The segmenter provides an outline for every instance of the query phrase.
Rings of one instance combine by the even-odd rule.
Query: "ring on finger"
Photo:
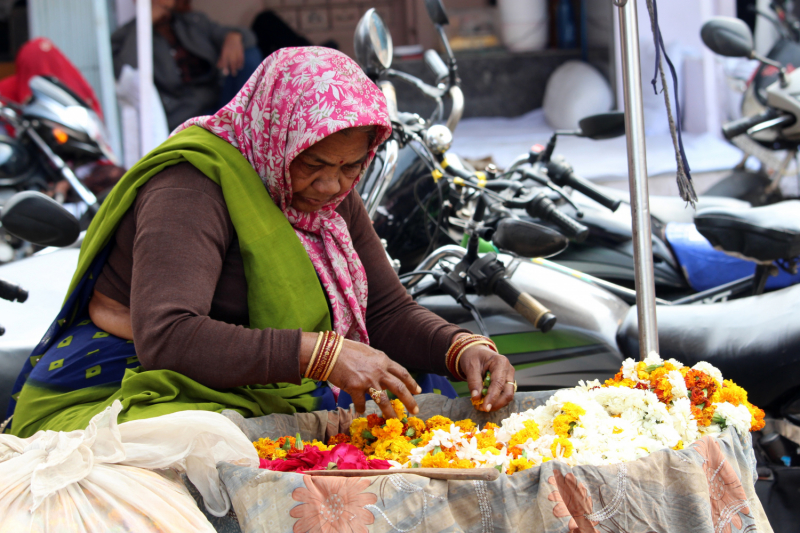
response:
[[[506,384],[510,384],[513,385],[514,391],[514,393],[516,393],[518,388],[516,380],[512,381],[507,381]]]
[[[369,394],[373,400],[376,404],[380,404],[382,400],[383,395],[383,391],[370,387],[369,390]]]

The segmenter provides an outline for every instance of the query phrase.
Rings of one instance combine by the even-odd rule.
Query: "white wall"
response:
[[[683,107],[684,131],[720,135],[722,108],[721,66],[712,53],[701,43],[700,30],[704,22],[713,16],[736,16],[736,0],[671,0],[667,2],[659,2],[659,23],[664,43],[679,72],[681,99]],[[666,111],[662,94],[655,96],[650,81],[653,76],[655,64],[655,48],[650,20],[645,0],[637,0],[640,47],[645,104],[646,126],[649,133],[662,132],[666,124]],[[619,37],[619,15],[614,13],[615,52],[617,69],[617,95],[620,110],[623,106],[621,61]],[[670,75],[667,71],[671,99],[675,98]]]

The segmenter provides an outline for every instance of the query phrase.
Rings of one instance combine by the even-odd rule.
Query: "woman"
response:
[[[319,47],[281,49],[264,61],[235,99],[213,116],[194,118],[130,170],[108,197],[88,231],[66,305],[18,378],[12,433],[25,437],[40,429],[69,430],[85,427],[91,417],[118,398],[124,406],[119,422],[188,409],[234,409],[247,416],[334,408],[335,402],[327,381],[352,395],[357,412],[364,412],[366,393],[376,401],[386,416],[394,416],[384,389],[396,394],[411,412],[418,411],[413,396],[421,390],[406,368],[466,378],[473,395],[480,394],[482,376],[489,370],[494,378],[484,404],[489,411],[508,404],[515,389],[513,367],[487,340],[449,324],[412,301],[392,271],[362,203],[352,189],[391,130],[382,94],[353,61],[339,52]]]

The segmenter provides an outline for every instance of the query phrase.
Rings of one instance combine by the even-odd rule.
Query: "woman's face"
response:
[[[369,140],[367,133],[352,129],[347,134],[339,132],[325,138],[299,154],[290,165],[290,173],[292,192],[291,206],[301,212],[313,212],[319,210],[337,196],[347,193],[352,187],[354,182],[359,176],[363,164],[368,156]]]

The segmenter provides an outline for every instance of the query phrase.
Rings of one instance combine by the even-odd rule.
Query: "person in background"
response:
[[[248,29],[226,27],[212,22],[206,15],[191,10],[188,0],[152,0],[153,42],[153,66],[154,82],[163,103],[169,128],[173,129],[190,118],[215,112],[231,100],[261,62],[262,57],[256,45],[255,35]],[[115,75],[119,76],[124,64],[137,68],[136,19],[114,31],[111,37]]]

